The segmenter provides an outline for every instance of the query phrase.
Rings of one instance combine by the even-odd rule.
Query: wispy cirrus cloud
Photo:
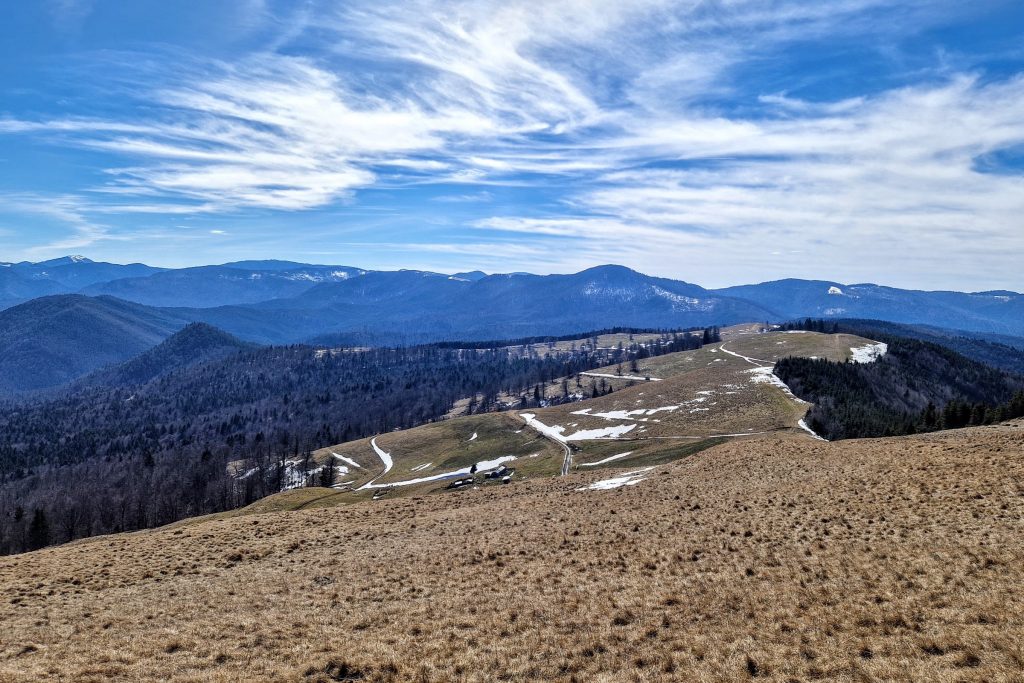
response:
[[[896,255],[904,255],[900,275],[923,284],[951,280],[951,266],[967,269],[985,253],[992,282],[1016,279],[1008,254],[1022,251],[1020,170],[995,174],[978,162],[1024,144],[1024,89],[1020,75],[959,72],[945,58],[890,68],[871,82],[813,64],[816,51],[844,44],[852,54],[886,63],[908,36],[975,11],[953,2],[850,0],[817,5],[796,0],[496,2],[415,1],[410,3],[314,3],[297,15],[267,47],[230,60],[190,59],[151,66],[143,76],[122,75],[117,89],[134,103],[123,116],[92,112],[46,118],[8,115],[0,120],[0,133],[26,136],[105,155],[104,181],[84,189],[88,215],[233,214],[242,211],[300,212],[361,203],[369,190],[417,192],[438,185],[441,193],[426,198],[464,213],[462,249],[444,248],[468,258],[504,248],[507,267],[566,267],[583,259],[613,260],[675,276],[682,260],[690,278],[713,284],[730,261],[766,274],[779,267],[777,256],[800,252],[806,256],[791,272],[859,276],[873,263],[894,269]],[[544,202],[517,195],[518,207],[495,199],[507,188],[532,188]],[[258,3],[261,22],[273,24],[273,3]],[[492,241],[487,233],[529,241],[529,255],[511,240]],[[807,64],[792,67],[794,44]],[[405,236],[395,244],[422,244]],[[436,244],[456,244],[445,234]]]

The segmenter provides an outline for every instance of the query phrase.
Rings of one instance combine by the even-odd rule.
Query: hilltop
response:
[[[337,507],[200,519],[160,530],[92,539],[0,561],[0,617],[6,627],[0,649],[0,679],[20,682],[60,677],[76,680],[281,680],[285,681],[618,680],[1011,680],[1023,670],[1020,582],[1024,581],[1024,423],[909,437],[827,443],[783,433],[733,441],[671,464],[653,467],[621,486],[623,473],[574,473],[567,477]]]
[[[335,469],[329,480],[339,492],[320,496],[317,505],[338,504],[385,496],[408,496],[446,488],[452,480],[467,477],[475,464],[479,473],[504,468],[516,471],[516,478],[559,475],[570,470],[652,466],[679,459],[726,441],[779,432],[812,439],[802,420],[810,405],[796,398],[772,373],[773,364],[782,357],[810,357],[846,361],[874,344],[872,340],[845,334],[763,332],[758,325],[741,325],[722,331],[723,341],[697,349],[647,357],[632,364],[603,367],[551,380],[535,387],[534,396],[542,396],[542,406],[515,409],[518,396],[503,396],[513,410],[459,417],[319,449],[308,464],[297,457],[288,462],[293,471],[308,465],[307,471],[320,475],[325,465]],[[510,348],[511,353],[534,354],[582,344],[614,345],[627,335],[603,335],[595,339]],[[236,463],[237,470],[251,473],[262,466],[256,460]],[[633,344],[656,343],[656,335],[633,335]]]
[[[224,357],[233,353],[253,349],[254,345],[245,343],[215,327],[202,323],[191,323],[155,347],[124,363],[92,374],[77,382],[75,387],[100,385],[111,386],[140,385],[175,371],[179,371],[198,364]]]
[[[180,329],[188,322],[170,313],[107,297],[95,298],[78,295],[62,295],[40,298],[0,312],[0,392],[37,390],[63,384],[104,366],[125,361],[155,346]]]

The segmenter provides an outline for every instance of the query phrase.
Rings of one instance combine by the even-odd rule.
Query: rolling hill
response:
[[[349,502],[385,496],[406,496],[444,490],[454,480],[467,477],[473,465],[480,474],[505,467],[515,471],[515,478],[549,477],[572,471],[625,467],[642,468],[676,460],[731,439],[742,439],[773,433],[813,438],[801,421],[810,406],[792,395],[771,372],[775,360],[789,356],[818,357],[844,361],[855,356],[854,350],[873,348],[874,341],[854,336],[811,333],[760,333],[758,326],[747,325],[724,330],[722,343],[644,359],[633,372],[612,366],[548,381],[545,391],[553,404],[564,390],[581,399],[550,406],[465,416],[345,443],[316,451],[309,470],[319,474],[326,464],[335,469],[330,481],[339,492],[323,499]],[[233,466],[238,472],[253,472],[260,463],[240,461]],[[303,464],[297,458],[289,460],[289,468],[294,471]],[[518,397],[506,396],[514,404]]]
[[[6,626],[0,649],[0,678],[13,682],[60,678],[78,680],[450,681],[455,680],[580,681],[661,680],[1016,680],[1022,668],[1024,553],[1023,423],[912,437],[825,443],[782,433],[737,440],[645,471],[596,472],[324,508],[307,490],[281,494],[281,499],[307,499],[301,510],[275,512],[272,498],[239,513],[201,518],[153,531],[99,538],[0,560],[0,618]]]
[[[123,362],[156,345],[187,324],[188,320],[164,311],[105,297],[96,298],[77,295],[62,295],[36,299],[0,312],[0,392],[29,391],[61,385],[106,365]]]
[[[181,371],[198,364],[222,358],[231,354],[253,349],[254,345],[242,341],[214,327],[201,323],[192,323],[154,347],[121,364],[94,372],[75,383],[71,389],[75,390],[88,386],[126,386],[141,385],[173,372]]]

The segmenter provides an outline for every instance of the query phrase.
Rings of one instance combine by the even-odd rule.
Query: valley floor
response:
[[[733,441],[634,475],[627,486],[588,488],[624,471],[581,472],[465,491],[381,500],[329,508],[241,515],[140,533],[92,539],[0,561],[0,681],[205,680],[527,681],[958,680],[1020,681],[1024,673],[1024,423],[904,438],[824,443],[786,433]]]

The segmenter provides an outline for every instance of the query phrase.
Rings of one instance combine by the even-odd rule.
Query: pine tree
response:
[[[44,510],[37,508],[34,513],[32,520],[29,527],[28,538],[28,550],[36,550],[42,548],[48,545],[50,541],[50,534],[49,525]]]

